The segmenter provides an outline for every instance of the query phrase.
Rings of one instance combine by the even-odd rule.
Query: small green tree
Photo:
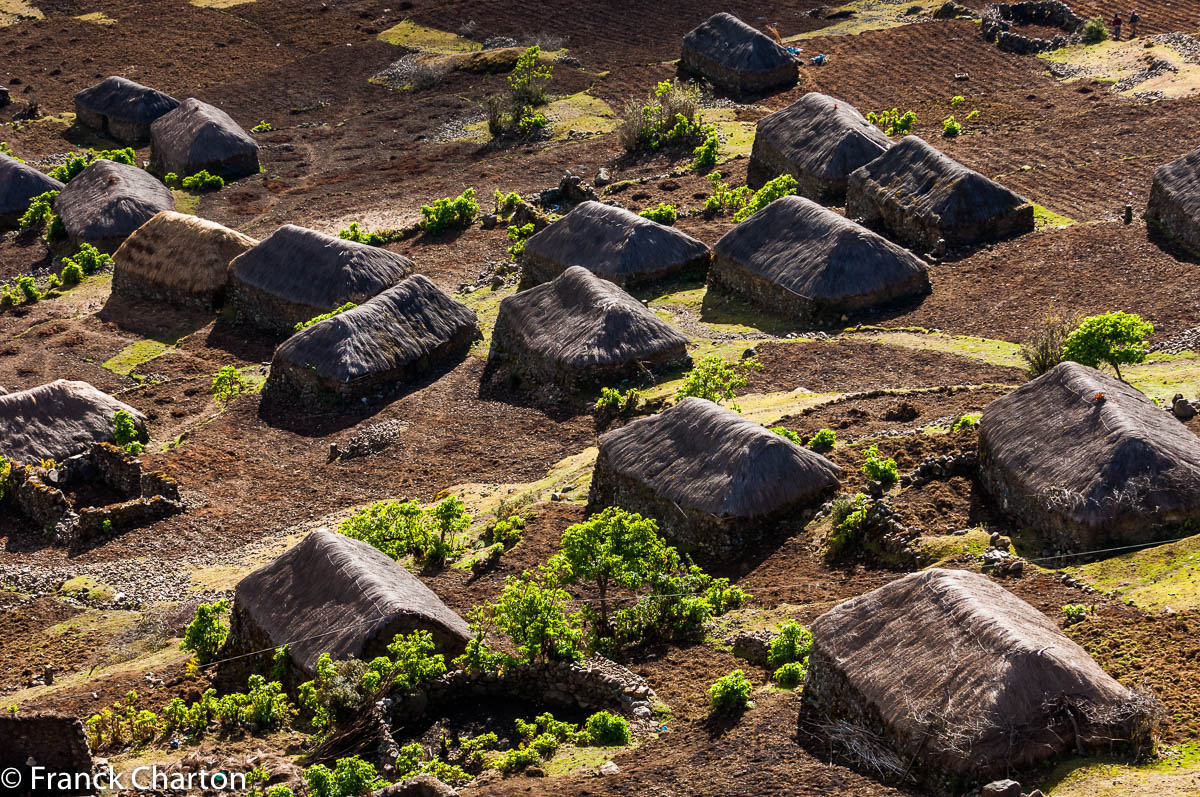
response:
[[[248,387],[236,366],[223,366],[214,377],[211,384],[211,394],[215,400],[226,406],[239,396],[247,387]]]
[[[193,652],[201,664],[207,664],[224,642],[229,632],[229,627],[224,618],[230,607],[229,600],[220,600],[212,603],[201,603],[197,608],[195,616],[185,629],[184,637],[180,645],[181,649]]]
[[[138,439],[139,433],[133,416],[127,410],[118,410],[113,417],[113,431],[115,443],[131,454],[140,454],[144,447]]]
[[[508,78],[513,100],[515,106],[526,105],[536,106],[546,103],[546,88],[553,76],[553,66],[549,64],[540,64],[541,48],[535,44],[521,54]]]
[[[1119,365],[1124,364],[1135,364],[1144,361],[1148,352],[1147,344],[1154,331],[1153,325],[1134,314],[1115,312],[1084,318],[1077,329],[1067,336],[1063,349],[1063,359],[1077,362],[1092,367],[1097,367],[1104,362],[1113,367],[1118,379],[1122,379]]]
[[[563,579],[566,583],[588,582],[596,587],[599,603],[597,636],[606,637],[610,635],[609,605],[610,589],[616,587],[634,589],[646,583],[654,573],[663,571],[671,565],[671,558],[666,551],[668,547],[658,534],[656,521],[617,507],[609,507],[585,521],[566,528],[561,539],[561,552],[553,557],[554,564],[565,564]]]
[[[740,406],[732,400],[737,389],[746,386],[748,374],[754,370],[761,370],[762,366],[754,357],[743,358],[735,364],[731,365],[718,355],[707,355],[689,371],[684,374],[682,383],[675,395],[675,400],[679,401],[687,397],[698,397],[720,404],[725,401],[730,401],[730,408],[740,413]]]
[[[362,797],[386,785],[378,776],[375,766],[357,756],[337,760],[333,771],[321,764],[312,765],[304,771],[304,777],[313,797]]]
[[[509,577],[498,599],[490,608],[491,618],[497,628],[511,639],[525,662],[532,663],[539,659],[550,660],[578,660],[582,658],[579,650],[583,635],[580,614],[567,611],[570,594],[561,589],[525,574],[520,577]]]

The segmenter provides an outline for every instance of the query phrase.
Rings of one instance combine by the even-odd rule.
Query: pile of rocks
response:
[[[956,476],[971,477],[976,475],[978,468],[978,453],[972,450],[953,455],[931,456],[922,461],[916,468],[900,477],[900,485],[905,486],[921,486],[935,480],[945,480]]]
[[[981,24],[981,33],[985,41],[996,44],[1000,49],[1018,54],[1035,54],[1082,42],[1081,32],[1087,20],[1075,14],[1065,3],[1055,0],[1032,0],[1013,4],[1003,3],[991,5],[984,12]],[[1057,27],[1063,31],[1049,39],[1025,36],[1012,30],[1022,25],[1041,25]]]

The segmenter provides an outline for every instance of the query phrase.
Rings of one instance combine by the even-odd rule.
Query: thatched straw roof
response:
[[[121,140],[132,141],[144,140],[149,134],[150,123],[180,105],[176,99],[156,90],[118,76],[110,76],[99,83],[77,93],[74,98],[77,117],[80,123],[106,133]]]
[[[113,252],[125,238],[161,211],[174,209],[173,197],[169,189],[147,172],[137,167],[101,159],[92,163],[65,186],[54,202],[54,210],[60,216],[69,236],[74,243],[89,243],[106,252]]]
[[[791,105],[764,117],[757,124],[747,179],[749,185],[756,188],[781,174],[790,174],[797,179],[801,195],[820,202],[839,204],[844,201],[847,179],[850,173],[872,161],[891,146],[891,141],[879,128],[869,122],[850,104],[824,94],[810,92]]]
[[[172,211],[161,211],[127,238],[114,255],[113,291],[114,295],[132,295],[159,299],[209,309],[218,306],[223,298],[231,260],[256,245],[256,240],[211,221]]]
[[[685,508],[698,510],[722,518],[754,518],[770,515],[783,508],[804,503],[838,484],[839,467],[821,456],[705,399],[689,397],[662,413],[639,420],[599,437],[600,454],[615,474],[642,484],[653,492]]]
[[[151,166],[159,172],[174,172],[181,176],[192,175],[202,170],[231,179],[259,173],[258,146],[254,139],[224,111],[190,97],[172,111],[157,119],[151,126]]]
[[[785,48],[773,39],[728,13],[721,12],[715,14],[684,36],[680,62],[681,68],[706,77],[714,84],[734,92],[757,92],[793,85],[797,81],[798,70],[795,59]]]
[[[1076,745],[1103,750],[1111,741],[1129,740],[1139,712],[1136,699],[1042,613],[980,574],[932,568],[909,575],[839,605],[812,623],[813,644],[803,699],[807,708],[830,719],[844,720],[884,737],[919,778],[936,783],[955,782],[960,786],[1074,750]]]
[[[14,225],[26,211],[32,198],[49,191],[62,191],[63,184],[29,165],[18,161],[4,154],[0,154],[0,225]]]
[[[1174,237],[1195,252],[1200,252],[1200,147],[1175,160],[1160,166],[1154,172],[1146,218],[1163,226],[1168,234]]]
[[[355,657],[369,661],[377,655],[386,655],[386,646],[398,634],[420,629],[431,631],[438,649],[448,660],[462,651],[470,634],[467,623],[403,566],[367,543],[321,528],[271,562],[242,579],[235,588],[233,622],[223,656],[240,654],[239,640],[248,641],[261,633],[273,647],[288,644],[293,663],[308,675],[314,674],[317,658],[327,651],[335,661]]]
[[[567,383],[603,381],[607,385],[615,385],[622,377],[635,375],[642,367],[661,367],[685,362],[688,338],[661,319],[619,287],[575,265],[551,281],[506,298],[501,302],[493,336],[489,360],[496,365],[505,360],[533,377]]]
[[[777,199],[745,221],[733,228],[716,244],[708,281],[744,294],[750,301],[805,321],[836,320],[844,313],[866,309],[904,298],[929,293],[930,286],[925,263],[906,250],[834,212],[798,195]]]
[[[916,136],[907,136],[872,162],[852,173],[847,182],[846,216],[863,219],[868,226],[880,225],[904,242],[927,251],[935,249],[941,237],[948,246],[967,245],[1033,230],[1033,206],[1028,200],[990,179],[958,163]]]
[[[345,398],[354,398],[382,387],[393,388],[429,371],[436,364],[454,355],[461,355],[480,334],[475,312],[446,294],[424,275],[414,275],[357,307],[317,323],[293,335],[276,349],[266,389],[268,396],[287,381],[308,385],[313,393],[321,388]]]
[[[623,286],[654,281],[685,271],[706,269],[710,256],[709,248],[703,243],[679,231],[642,217],[627,210],[593,201],[585,201],[526,241],[523,257],[526,281],[535,284],[553,279],[570,266],[582,266],[598,276]]]
[[[987,406],[980,423],[980,462],[983,481],[997,503],[1046,538],[1048,547],[1087,551],[1115,544],[1153,540],[1162,525],[1200,519],[1200,440],[1135,388],[1086,366],[1067,361]]]
[[[0,455],[23,464],[37,463],[44,459],[60,461],[84,451],[96,442],[113,442],[113,415],[122,409],[132,415],[144,441],[147,431],[146,418],[140,411],[100,391],[86,382],[61,379],[35,388],[0,396]]]
[[[342,239],[295,225],[284,225],[256,246],[232,262],[232,273],[234,279],[254,289],[327,312],[348,302],[360,304],[404,279],[413,270],[413,263],[408,258],[381,248]]]

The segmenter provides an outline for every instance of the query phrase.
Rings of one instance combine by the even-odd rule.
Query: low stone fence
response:
[[[51,789],[35,790],[27,788],[32,783],[31,768],[37,766],[54,773],[92,773],[93,761],[82,723],[74,717],[49,713],[4,713],[0,715],[0,771],[16,770],[21,776],[13,788],[6,780],[3,794],[8,795],[35,795],[89,794],[94,792],[89,789],[76,790],[65,788],[58,782]]]
[[[1061,48],[1082,42],[1081,33],[1087,20],[1075,14],[1065,3],[1056,0],[1035,0],[1030,2],[1002,3],[989,6],[984,12],[981,23],[981,33],[985,41],[996,44],[1000,49],[1018,54],[1033,54]],[[1043,25],[1059,28],[1063,31],[1049,39],[1022,35],[1013,29],[1022,25]]]

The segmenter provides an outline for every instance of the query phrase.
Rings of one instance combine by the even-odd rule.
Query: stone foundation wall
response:
[[[257,327],[285,339],[295,333],[295,325],[330,311],[338,305],[323,308],[291,302],[243,283],[231,275],[227,292],[227,305],[237,323]]]
[[[1156,179],[1152,184],[1145,216],[1146,220],[1155,223],[1171,238],[1194,254],[1200,254],[1200,224],[1187,211],[1181,202],[1164,186]]]
[[[3,712],[0,716],[0,771],[15,768],[22,774],[21,783],[28,787],[32,782],[30,762],[51,772],[76,773],[92,773],[93,761],[82,723],[73,717],[54,714],[32,714]],[[38,791],[19,788],[4,788],[4,794],[13,796],[32,795],[90,794],[90,790],[76,790],[56,788]]]
[[[757,190],[770,180],[785,174],[791,174],[797,181],[798,185],[797,194],[819,203],[829,205],[841,205],[845,200],[848,174],[837,178],[828,178],[815,175],[800,165],[789,160],[770,142],[762,136],[755,136],[751,156],[747,169],[747,186]]]
[[[671,264],[665,264],[651,271],[627,275],[620,278],[602,277],[626,289],[631,286],[648,284],[679,276],[694,275],[702,278],[706,275],[711,259],[710,253],[706,252],[693,259]],[[526,250],[521,259],[522,272],[519,288],[524,289],[555,279],[572,264],[565,264],[540,257]]]
[[[1033,54],[1052,50],[1080,43],[1082,30],[1087,20],[1072,12],[1066,4],[1055,0],[1037,0],[1032,2],[1002,3],[989,6],[982,17],[980,31],[985,41],[997,44],[1000,49],[1018,54]],[[1014,33],[1013,28],[1025,24],[1033,24],[1059,27],[1063,32],[1048,40]]]
[[[14,466],[9,481],[5,498],[13,504],[18,512],[31,519],[44,530],[48,538],[60,543],[69,535],[77,518],[68,500],[62,491],[44,482],[37,469],[32,466]]]
[[[127,269],[118,268],[113,271],[112,294],[118,296],[130,296],[208,312],[219,309],[224,304],[225,290],[224,284],[215,290],[191,293],[180,290],[168,285],[151,281],[141,275],[131,275]]]
[[[746,95],[755,95],[778,89],[790,88],[798,83],[799,69],[794,60],[768,71],[744,72],[735,71],[711,58],[698,50],[685,46],[681,50],[679,65],[681,70],[707,78],[711,83],[735,94]]]

